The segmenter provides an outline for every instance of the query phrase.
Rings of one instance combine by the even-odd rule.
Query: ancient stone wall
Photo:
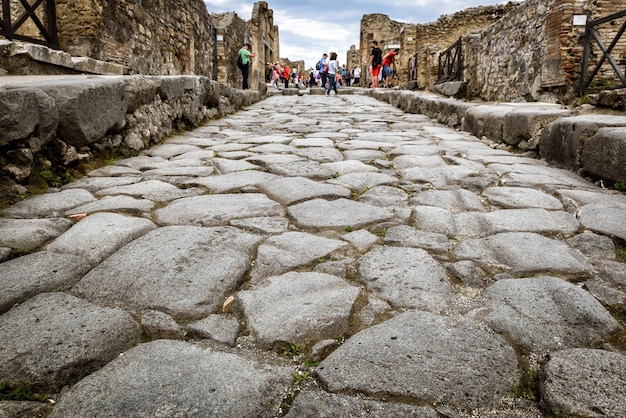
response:
[[[251,41],[251,36],[248,24],[243,20],[234,12],[219,14],[211,14],[211,18],[216,28],[217,81],[232,87],[242,87],[242,77],[241,72],[236,64],[238,52],[242,47],[244,43]]]
[[[451,15],[442,16],[432,23],[422,24],[411,24],[392,21],[388,16],[379,14],[364,15],[361,21],[360,56],[361,64],[364,71],[368,61],[370,50],[369,44],[372,39],[378,40],[380,47],[384,49],[388,44],[400,44],[400,52],[396,60],[396,67],[401,82],[408,82],[411,66],[410,61],[418,52],[418,83],[423,88],[434,83],[437,77],[438,57],[438,52],[446,49],[461,37],[473,32],[483,30],[517,7],[517,2],[503,5],[470,8]]]
[[[117,63],[127,67],[129,73],[164,75],[195,74],[211,77],[214,63],[213,54],[213,27],[203,0],[57,0],[59,42],[62,49],[75,56],[84,56]]]
[[[584,28],[573,27],[573,15],[588,14],[592,20],[626,9],[621,0],[597,0],[593,1],[573,0],[527,0],[512,12],[479,35],[471,35],[465,38],[467,48],[465,52],[466,69],[465,77],[470,95],[485,100],[508,100],[547,101],[568,103],[577,97],[582,67]],[[607,47],[624,21],[598,29]],[[623,61],[626,51],[626,36],[611,54]],[[602,78],[615,73],[606,64],[600,74]],[[597,46],[592,55],[592,64],[600,58]]]
[[[257,54],[256,58],[252,61],[250,85],[253,90],[266,91],[265,77],[266,65],[278,61],[280,56],[279,45],[279,33],[278,26],[274,25],[273,18],[273,12],[265,1],[259,1],[254,4],[251,20],[248,23],[250,29],[252,44],[252,51]]]
[[[347,51],[346,56],[346,64],[348,68],[352,70],[355,66],[359,66],[360,64],[360,50],[356,49],[356,45],[351,45],[349,50]]]

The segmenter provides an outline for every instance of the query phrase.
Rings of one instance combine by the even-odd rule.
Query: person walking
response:
[[[335,52],[331,52],[330,58],[326,63],[328,70],[329,85],[326,93],[326,97],[330,95],[331,90],[335,90],[335,95],[338,96],[337,83],[336,79],[338,71],[337,55]]]
[[[395,66],[395,57],[398,53],[400,49],[395,49],[394,51],[390,51],[383,57],[382,62],[383,74],[383,78],[386,87],[391,87]]]
[[[251,43],[245,43],[243,47],[239,50],[238,55],[238,59],[237,64],[241,71],[243,80],[242,87],[243,91],[249,89],[248,81],[251,63],[251,59],[255,57],[258,54],[250,52],[251,48]]]
[[[319,71],[321,79],[321,86],[322,88],[326,88],[326,86],[328,79],[326,68],[328,57],[328,56],[325,52],[322,57],[318,63],[320,68],[319,67]]]
[[[353,75],[354,79],[353,86],[359,86],[360,88],[360,84],[361,70],[359,66],[355,66],[353,70]]]
[[[370,56],[368,64],[371,66],[372,88],[378,87],[379,83],[379,77],[382,64],[382,50],[378,46],[378,42],[375,40],[371,40],[371,46],[372,50]]]
[[[283,68],[283,74],[284,84],[284,88],[287,89],[289,88],[289,80],[291,76],[291,74],[289,66],[286,63]]]

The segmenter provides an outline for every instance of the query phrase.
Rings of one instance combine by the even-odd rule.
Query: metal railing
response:
[[[0,19],[0,36],[3,36],[10,40],[19,40],[44,45],[55,49],[59,49],[56,19],[56,7],[55,0],[35,0],[32,5],[26,0],[2,0],[2,15]],[[22,8],[23,12],[20,16],[16,16]]]
[[[459,38],[457,42],[456,42],[446,50],[439,55],[438,76],[437,82],[435,84],[451,81],[459,81],[463,80],[464,72],[464,59],[462,51],[462,38]]]
[[[626,31],[626,19],[608,47],[605,46],[597,29],[596,28],[602,24],[611,23],[621,18],[626,17],[626,10],[623,11],[603,18],[591,21],[587,21],[585,33],[584,48],[581,79],[581,94],[602,89],[619,88],[626,87],[626,67],[623,71],[616,60],[611,53]],[[607,61],[613,69],[617,78],[615,81],[619,80],[620,85],[615,85],[591,88],[589,88],[603,66]],[[589,75],[589,64],[594,40],[600,49],[602,56],[598,61],[593,71]]]

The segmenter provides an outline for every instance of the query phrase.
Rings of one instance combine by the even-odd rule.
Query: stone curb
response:
[[[626,169],[623,156],[615,156],[620,152],[605,152],[603,157],[597,153],[596,144],[601,141],[605,150],[618,150],[626,148],[626,139],[604,128],[621,127],[626,126],[626,116],[601,115],[591,114],[575,116],[575,111],[564,109],[559,104],[545,103],[507,103],[491,104],[471,103],[427,92],[402,90],[366,89],[364,93],[379,100],[388,102],[406,112],[423,114],[449,126],[458,128],[480,138],[485,137],[495,142],[513,146],[522,151],[536,151],[551,164],[574,171],[578,171],[597,176],[599,172],[604,180],[615,182],[626,180]],[[581,156],[591,154],[597,157],[581,159]],[[586,142],[593,137],[594,142]],[[607,137],[602,136],[604,131]]]

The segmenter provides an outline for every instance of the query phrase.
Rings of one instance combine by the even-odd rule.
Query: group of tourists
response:
[[[360,86],[361,80],[361,69],[358,65],[351,69],[345,65],[339,65],[336,52],[331,52],[330,57],[325,52],[322,57],[310,71],[308,80],[304,80],[302,74],[298,72],[296,68],[291,69],[287,64],[282,65],[278,62],[269,65],[266,69],[266,78],[275,88],[279,88],[279,81],[285,88],[289,88],[289,82],[293,83],[298,87],[302,86],[311,87],[315,86],[324,88],[328,97],[333,90],[339,96],[337,86]],[[368,87],[377,88],[382,82],[383,86],[390,87],[395,73],[395,59],[400,49],[391,50],[383,55],[383,51],[379,48],[377,40],[371,40],[371,51],[368,63],[368,67],[371,81]],[[238,52],[237,64],[242,73],[244,91],[249,88],[248,82],[251,60],[257,54],[251,52],[251,45],[247,42]]]
[[[397,48],[392,51],[391,50],[384,55],[382,50],[380,49],[376,40],[371,40],[371,51],[368,63],[368,67],[371,77],[371,82],[370,87],[375,88],[379,87],[381,82],[386,87],[391,87],[394,74],[396,73],[395,68],[395,58],[399,52]]]

